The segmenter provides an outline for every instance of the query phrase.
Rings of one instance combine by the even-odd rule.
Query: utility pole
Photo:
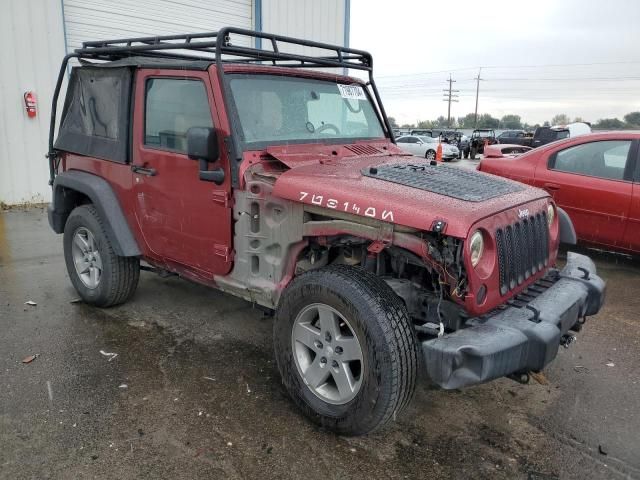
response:
[[[447,81],[449,85],[448,89],[442,90],[445,92],[443,101],[447,101],[448,103],[447,128],[451,127],[451,102],[458,102],[457,98],[458,98],[457,92],[460,90],[453,90],[451,84],[455,82],[450,74]]]
[[[480,66],[478,76],[474,78],[477,81],[476,96],[475,110],[474,119],[474,128],[477,128],[478,118],[478,107],[479,89],[480,81],[484,79],[481,78],[481,72],[482,68]]]

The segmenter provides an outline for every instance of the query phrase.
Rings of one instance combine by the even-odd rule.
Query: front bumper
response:
[[[603,305],[605,293],[605,283],[596,273],[595,265],[587,256],[569,252],[566,265],[561,271],[553,270],[540,284],[530,287],[529,292],[519,298],[529,298],[528,303],[517,299],[511,305],[493,314],[467,320],[466,327],[450,334],[422,342],[422,349],[427,372],[432,381],[445,389],[453,389],[477,384],[519,372],[540,371],[556,357],[562,337],[584,317],[596,314]]]

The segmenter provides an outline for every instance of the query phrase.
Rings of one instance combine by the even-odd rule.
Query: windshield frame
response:
[[[255,77],[260,76],[293,78],[337,84],[342,84],[339,78],[332,80],[308,75],[282,74],[267,72],[252,71],[250,72],[228,72],[223,76],[224,87],[227,97],[226,107],[232,134],[240,148],[240,153],[247,151],[262,150],[270,146],[314,144],[333,145],[349,144],[363,140],[378,141],[394,141],[386,128],[386,124],[382,116],[378,105],[365,82],[350,82],[361,86],[373,110],[380,127],[383,137],[339,137],[335,138],[327,137],[315,139],[286,140],[282,139],[269,141],[246,142],[244,138],[242,127],[231,85],[233,79],[239,77]]]

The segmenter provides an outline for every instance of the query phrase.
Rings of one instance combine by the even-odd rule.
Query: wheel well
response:
[[[461,268],[461,251],[462,243],[451,239],[443,244],[437,238],[431,239],[430,244],[434,253],[443,264],[443,269],[439,271],[418,255],[401,245],[388,245],[381,250],[370,248],[376,244],[372,240],[353,235],[346,234],[327,237],[309,238],[309,244],[301,250],[297,258],[295,269],[296,276],[308,271],[336,265],[345,265],[365,270],[383,279],[392,290],[403,300],[412,319],[418,324],[426,322],[440,322],[441,311],[445,330],[452,331],[460,327],[462,309],[456,302],[449,290],[443,287],[442,279],[443,272],[456,274],[457,289],[464,290],[466,279]]]
[[[53,200],[48,209],[49,222],[53,230],[60,234],[64,232],[65,225],[72,210],[80,205],[93,204],[104,223],[106,234],[112,244],[117,256],[140,256],[141,252],[128,224],[115,193],[107,181],[101,177],[83,171],[71,170],[57,175],[54,183]]]
[[[59,233],[62,233],[67,220],[71,212],[77,207],[83,205],[92,203],[90,198],[86,194],[70,188],[61,186],[57,186],[55,192],[54,191],[57,218],[55,230]]]

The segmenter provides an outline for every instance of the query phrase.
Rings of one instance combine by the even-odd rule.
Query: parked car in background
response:
[[[531,146],[535,148],[559,140],[566,138],[570,138],[591,133],[591,128],[588,124],[581,122],[577,122],[564,126],[538,127],[534,134]]]
[[[639,157],[640,132],[607,132],[568,138],[531,151],[515,158],[485,158],[479,163],[478,170],[509,178],[545,189],[552,195],[558,206],[566,210],[574,225],[578,240],[584,244],[629,253],[640,253],[640,163]]]
[[[409,133],[409,135],[416,136],[427,136],[432,137],[434,132],[430,129],[412,129]]]
[[[431,136],[434,137],[440,137],[448,139],[452,139],[458,137],[461,133],[454,129],[446,128],[435,128],[431,130]]]
[[[475,159],[477,154],[483,154],[485,145],[492,145],[497,143],[495,132],[493,129],[475,129],[472,134],[469,145],[469,156],[471,159]]]
[[[466,160],[469,156],[470,150],[470,137],[466,135],[461,135],[457,143],[457,145],[459,152],[459,157],[457,157],[462,159],[463,155]]]
[[[500,134],[497,138],[498,143],[503,144],[517,145],[532,146],[533,138],[533,133],[522,130],[507,130]]]
[[[459,151],[456,145],[449,144],[442,142],[437,138],[425,136],[405,136],[397,139],[397,145],[407,152],[417,156],[423,157],[429,160],[435,160],[438,146],[440,143],[442,146],[442,157],[443,161],[447,161],[457,159],[459,158]]]
[[[487,146],[484,151],[483,158],[500,158],[507,157],[511,158],[515,157],[532,150],[532,147],[520,145],[510,144],[497,144],[495,145]]]

